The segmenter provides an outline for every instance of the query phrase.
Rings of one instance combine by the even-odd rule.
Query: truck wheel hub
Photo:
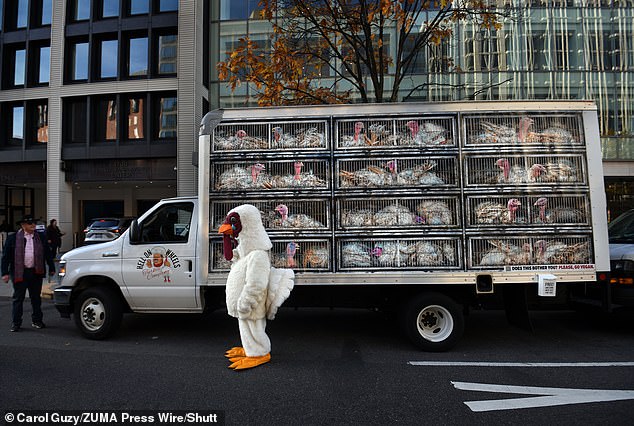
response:
[[[93,330],[99,329],[103,325],[105,318],[105,310],[103,304],[98,299],[94,298],[90,298],[85,301],[82,307],[81,313],[82,317],[82,322],[88,329]]]

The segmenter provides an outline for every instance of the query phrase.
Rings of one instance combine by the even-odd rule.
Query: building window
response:
[[[63,116],[65,140],[69,143],[80,143],[85,144],[87,140],[87,102],[86,98],[72,98],[66,100],[64,103]]]
[[[178,39],[177,35],[160,35],[158,38],[158,75],[173,74],[177,74],[177,55]]]
[[[101,79],[116,78],[118,74],[118,40],[105,40],[100,43],[101,56],[100,54],[100,71],[99,75]]]
[[[127,139],[132,140],[139,140],[144,138],[144,98],[136,97],[128,98],[127,107]]]
[[[149,13],[149,0],[130,0],[129,12],[129,15],[132,15],[145,14]]]
[[[163,12],[178,11],[178,0],[160,0],[159,3],[159,12]]]
[[[177,97],[161,97],[159,100],[159,114],[158,137],[160,139],[175,139],[177,136]]]
[[[111,142],[117,140],[117,103],[116,98],[112,97],[98,99],[94,102],[95,106],[94,113],[92,119],[95,124],[96,131],[95,138],[97,142]]]
[[[52,0],[32,0],[32,11],[31,9],[32,16],[31,21],[31,25],[35,27],[39,27],[51,25],[52,17]]]
[[[72,80],[88,80],[88,60],[89,44],[86,42],[73,43],[72,48],[71,56],[72,60],[71,69]]]
[[[22,86],[25,84],[26,68],[26,49],[16,49],[14,55],[13,80],[13,86]]]
[[[38,61],[38,75],[37,84],[45,84],[49,83],[50,79],[50,46],[43,46],[38,49],[39,50]]]
[[[104,18],[119,17],[119,0],[103,0],[102,5],[102,10],[101,17]]]
[[[148,72],[148,41],[147,37],[143,37],[139,38],[130,38],[128,46],[129,47],[128,54],[128,76],[132,77],[141,76],[146,76]]]
[[[16,29],[27,28],[28,18],[28,0],[17,0],[17,6]]]
[[[3,24],[4,16],[3,12],[4,8],[3,0],[0,0],[0,31],[4,30],[3,29]]]
[[[29,143],[37,145],[48,143],[48,101],[34,101],[36,102],[27,104],[30,110],[29,114],[32,118],[32,124],[29,120],[27,124],[29,133]]]
[[[72,12],[71,17],[72,15],[72,21],[81,21],[90,19],[91,0],[74,0],[73,4],[71,8]]]
[[[11,124],[12,122],[11,130],[10,145],[22,145],[24,138],[24,106],[20,105],[16,105],[11,108]]]

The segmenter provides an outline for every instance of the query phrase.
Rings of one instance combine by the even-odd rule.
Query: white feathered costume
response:
[[[270,266],[270,251],[272,244],[263,226],[259,210],[252,205],[244,204],[231,210],[218,232],[224,235],[224,254],[227,260],[231,260],[232,264],[226,285],[226,302],[229,315],[238,318],[242,347],[234,347],[225,354],[232,362],[230,369],[239,370],[253,367],[270,361],[270,341],[265,331],[267,318],[273,320],[277,310],[290,294],[294,284],[294,272],[290,269],[277,269]]]

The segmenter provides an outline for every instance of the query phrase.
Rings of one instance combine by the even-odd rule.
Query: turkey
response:
[[[532,119],[524,115],[520,120],[517,128],[497,124],[487,121],[479,122],[484,132],[475,137],[475,143],[514,144],[520,142],[526,142],[527,137],[529,134],[529,129],[533,123]]]
[[[496,166],[502,170],[502,174],[497,177],[498,183],[509,183],[513,184],[530,183],[538,181],[543,173],[546,172],[546,168],[540,164],[533,164],[528,170],[521,166],[517,165],[511,166],[509,160],[505,158],[501,158],[496,161]]]
[[[342,170],[339,174],[341,178],[341,187],[374,187],[383,186],[389,183],[389,177],[385,171],[379,167],[373,166],[368,166],[368,167],[352,172]]]
[[[397,203],[388,206],[380,210],[374,214],[374,224],[377,226],[387,227],[403,225],[407,226],[415,224],[414,216],[410,210],[406,207]]]
[[[302,266],[304,269],[311,268],[327,268],[329,265],[329,259],[330,257],[328,248],[316,247],[310,247],[304,251],[304,255],[302,261]]]
[[[381,124],[373,124],[368,127],[368,131],[369,137],[364,137],[365,143],[371,146],[377,146],[394,145],[396,140],[390,129],[388,129],[385,125]]]
[[[304,188],[317,188],[326,186],[326,181],[314,174],[312,170],[305,172],[301,171],[305,163],[297,161],[293,163],[294,174],[290,175],[282,175],[284,176],[276,175],[271,177],[263,183],[263,186],[268,189],[285,188],[293,188],[297,187]]]
[[[571,144],[576,142],[576,141],[572,133],[560,126],[557,125],[549,127],[541,132],[529,132],[527,136],[527,141],[535,143],[535,142],[547,144]]]
[[[216,185],[216,189],[221,190],[229,190],[253,188],[258,188],[265,185],[269,178],[264,171],[266,166],[260,163],[256,163],[245,168],[239,167],[234,167],[226,171],[221,174]]]
[[[510,198],[505,206],[502,204],[488,201],[478,204],[475,210],[476,223],[481,224],[512,224],[524,221],[517,216],[517,212],[521,206],[521,202],[515,198]]]
[[[414,167],[406,169],[400,172],[398,172],[396,180],[397,185],[405,186],[418,185],[432,186],[433,185],[442,185],[446,182],[434,172],[432,171],[437,165],[435,161],[430,161]]]
[[[415,253],[415,246],[399,241],[392,242],[386,242],[376,243],[370,254],[374,256],[379,265],[388,267],[397,266],[409,266],[409,260],[411,255]]]
[[[538,207],[539,211],[538,215],[534,220],[535,223],[549,224],[550,223],[580,223],[584,222],[584,215],[580,209],[561,207],[548,208],[548,199],[544,197],[539,197],[533,205]]]
[[[532,263],[531,248],[530,244],[524,243],[521,248],[514,244],[504,242],[500,240],[488,240],[489,243],[494,246],[494,248],[485,253],[482,257],[479,264],[481,266],[492,266],[509,265],[528,264]]]
[[[551,241],[541,240],[535,241],[535,249],[536,251],[535,258],[538,264],[575,264],[588,263],[590,256],[589,244],[585,242],[568,245],[563,242],[555,240]]]
[[[325,228],[325,226],[320,222],[305,214],[293,214],[289,215],[289,210],[286,204],[280,204],[275,207],[275,211],[280,214],[281,218],[273,222],[273,227],[288,228],[299,228],[303,229],[312,228]]]
[[[324,135],[318,131],[316,127],[311,127],[305,130],[300,130],[294,135],[284,132],[282,127],[273,127],[273,146],[277,148],[301,148],[324,147]]]
[[[416,121],[412,120],[407,122],[406,125],[410,133],[405,141],[402,145],[444,145],[450,143],[450,142],[446,137],[447,130],[442,126],[429,122],[425,122],[421,125]]]
[[[364,130],[364,123],[359,121],[354,124],[354,135],[347,135],[341,136],[340,141],[340,147],[351,147],[366,146],[365,135],[362,134]]]
[[[448,225],[453,224],[453,215],[446,202],[435,200],[426,200],[417,205],[416,211],[418,216],[415,220],[419,223],[429,225]]]
[[[300,247],[296,242],[290,242],[286,245],[286,249],[284,253],[275,253],[271,255],[271,262],[272,266],[279,268],[293,268],[297,267],[295,256]]]
[[[370,227],[374,226],[374,212],[370,210],[364,209],[359,210],[344,210],[342,213],[341,223],[343,227]]]
[[[372,266],[372,258],[369,247],[365,244],[357,242],[350,242],[343,245],[341,253],[342,255],[342,265],[345,267],[368,267]]]
[[[214,143],[217,150],[243,150],[264,149],[268,148],[268,141],[255,137],[249,136],[245,130],[240,129],[234,135],[226,137],[216,136],[214,140]]]
[[[545,173],[539,175],[539,182],[580,182],[577,172],[577,166],[576,168],[570,160],[560,159],[559,161],[555,161],[544,164]]]

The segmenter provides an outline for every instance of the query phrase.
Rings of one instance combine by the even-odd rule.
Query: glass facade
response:
[[[26,50],[20,49],[15,51],[14,60],[15,62],[14,71],[13,86],[22,86],[25,84],[26,74]]]
[[[101,42],[101,57],[100,78],[116,78],[118,74],[118,40],[106,40]]]
[[[42,0],[42,6],[40,18],[40,22],[39,22],[41,26],[50,25],[51,25],[52,21],[52,4],[53,0]]]
[[[177,97],[161,97],[159,103],[160,109],[158,131],[158,138],[163,139],[176,138],[177,128],[178,123],[177,120]]]
[[[159,12],[166,12],[177,11],[178,9],[178,0],[160,0],[159,3]]]
[[[499,29],[485,30],[471,24],[455,23],[452,39],[420,51],[411,71],[400,88],[399,101],[540,99],[593,99],[599,107],[603,154],[605,159],[634,159],[634,2],[575,0],[563,1],[543,0],[539,1],[499,0],[498,6],[510,12]],[[246,35],[260,44],[264,53],[269,47],[268,38],[271,33],[271,24],[261,20],[257,10],[257,1],[243,0],[221,0],[211,12],[210,69],[212,93],[219,93],[218,106],[225,107],[255,103],[257,92],[253,86],[245,84],[232,93],[223,82],[214,82],[215,64],[225,59],[237,44],[238,39]],[[392,56],[398,43],[398,30],[388,28],[383,40],[384,47]],[[329,87],[335,82],[326,70],[322,75],[324,86]],[[419,23],[433,19],[433,13],[429,12],[421,17]],[[450,68],[445,58],[452,58],[456,68]],[[338,85],[344,90],[351,88],[344,83]],[[387,73],[395,71],[393,63]]]
[[[21,144],[24,138],[24,106],[14,106],[12,109],[12,126],[11,139],[13,139],[13,143],[19,143]]]
[[[73,20],[76,21],[88,20],[90,17],[91,0],[74,0],[74,9]]]
[[[119,0],[102,0],[102,11],[101,18],[118,17],[119,15]]]
[[[12,0],[17,3],[17,13],[16,28],[18,29],[27,27],[29,14],[28,11],[29,4],[29,0]]]
[[[39,48],[39,61],[38,78],[37,80],[38,84],[44,84],[49,83],[50,79],[50,47],[45,46]]]
[[[149,0],[130,0],[130,7],[129,14],[132,15],[143,14],[147,14],[149,11]]]
[[[158,37],[158,75],[169,74],[176,74],[177,70],[177,61],[178,39],[177,35],[162,35]]]
[[[88,80],[88,64],[89,44],[86,42],[80,42],[74,44],[72,48],[72,80]]]

